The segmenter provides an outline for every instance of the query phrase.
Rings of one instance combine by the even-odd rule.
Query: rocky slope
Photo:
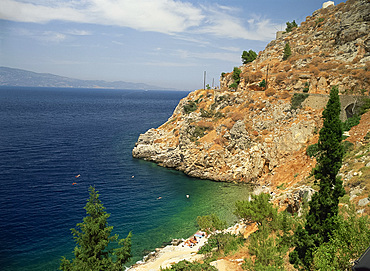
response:
[[[315,161],[305,155],[305,148],[317,140],[317,133],[322,125],[321,113],[325,103],[316,102],[313,93],[327,94],[333,85],[338,85],[341,93],[366,95],[369,91],[370,29],[370,3],[366,0],[350,0],[345,3],[316,11],[303,22],[301,26],[269,43],[264,51],[260,52],[256,60],[240,67],[242,72],[240,82],[236,90],[231,90],[228,86],[233,83],[232,73],[221,75],[221,89],[196,90],[180,101],[173,114],[166,123],[155,129],[151,129],[140,136],[132,152],[134,157],[155,162],[162,166],[176,169],[195,177],[219,181],[247,182],[276,187],[283,184],[288,187],[304,179],[308,176]],[[292,98],[294,92],[302,92],[305,87],[310,95],[311,103],[300,102]],[[284,46],[288,41],[293,53],[286,61],[282,60]],[[268,89],[258,87],[262,79],[267,79]]]
[[[264,51],[260,52],[257,59],[251,63],[241,67],[241,79],[237,90],[263,90],[258,85],[263,79],[267,79],[269,88],[273,91],[291,90],[302,91],[306,86],[310,93],[329,93],[331,86],[338,85],[341,93],[358,93],[369,91],[370,65],[370,2],[366,0],[349,0],[345,3],[317,10],[310,16],[297,28],[293,28],[292,32],[281,34],[279,38],[270,42]],[[221,88],[226,88],[234,82],[231,72],[221,77]],[[287,43],[289,44],[292,54],[287,60],[283,62],[284,48]]]

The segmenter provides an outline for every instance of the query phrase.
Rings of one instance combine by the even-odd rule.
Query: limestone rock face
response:
[[[320,124],[320,116],[309,111],[291,109],[290,101],[273,97],[268,98],[262,93],[245,91],[241,92],[226,92],[215,90],[199,90],[191,93],[181,101],[168,121],[157,129],[151,129],[140,136],[132,152],[133,157],[155,162],[165,167],[175,168],[191,176],[219,181],[254,182],[263,175],[272,172],[279,163],[279,159],[305,147],[312,136],[316,127]],[[183,107],[190,102],[196,102],[197,108],[194,112],[186,113]]]
[[[322,124],[321,113],[327,102],[330,89],[336,85],[342,94],[369,91],[370,29],[370,2],[366,0],[350,0],[335,6],[331,5],[316,11],[291,32],[280,35],[278,39],[271,41],[263,51],[259,53],[257,59],[240,67],[242,71],[239,86],[235,91],[228,88],[233,82],[232,73],[222,74],[220,81],[220,89],[200,90],[192,92],[185,98],[181,100],[168,121],[158,128],[149,130],[140,136],[132,152],[133,157],[139,158],[155,162],[162,166],[177,169],[191,176],[219,181],[227,181],[256,183],[264,177],[274,176],[282,160],[288,160],[295,156],[297,152],[304,153],[305,148],[314,141]],[[307,91],[310,96],[296,109],[291,104],[292,95]],[[283,61],[283,53],[286,42],[290,44],[292,54],[287,60]],[[268,87],[266,91],[260,84],[263,79],[267,79]]]

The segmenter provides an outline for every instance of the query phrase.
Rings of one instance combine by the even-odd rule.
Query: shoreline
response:
[[[220,231],[213,232],[207,236],[206,234],[202,237],[198,237],[198,242],[194,246],[190,247],[186,244],[190,242],[197,234],[202,232],[198,231],[187,239],[174,239],[171,245],[168,245],[162,248],[157,248],[151,252],[147,255],[143,257],[143,260],[137,262],[133,265],[126,269],[126,271],[158,271],[162,268],[167,268],[174,264],[179,262],[183,260],[186,260],[191,262],[204,259],[204,254],[197,254],[200,248],[207,242],[209,237],[213,234],[221,232]],[[245,238],[252,232],[255,231],[255,225],[246,224],[245,222],[239,220],[239,222],[222,231],[223,233],[239,234],[243,234]]]

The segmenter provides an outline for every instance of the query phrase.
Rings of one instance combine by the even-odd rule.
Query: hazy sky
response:
[[[98,79],[110,81],[118,80],[144,83],[185,90],[193,90],[203,87],[203,73],[207,70],[207,83],[218,85],[220,73],[232,71],[233,67],[242,65],[240,57],[243,50],[261,51],[275,36],[276,31],[285,29],[285,22],[295,20],[299,24],[316,10],[321,8],[324,1],[312,0],[204,0],[200,1],[190,0],[6,0],[0,0],[0,66],[25,69],[37,72],[46,72],[81,79]],[[335,1],[336,4],[345,1]]]

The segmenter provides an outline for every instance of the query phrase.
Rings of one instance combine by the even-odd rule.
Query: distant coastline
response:
[[[137,83],[121,81],[115,81],[111,82],[102,80],[84,80],[60,76],[48,73],[38,73],[25,70],[6,67],[0,67],[0,87],[6,86],[23,87],[45,87],[68,88],[85,88],[108,89],[120,89],[143,90],[177,90],[141,83]]]

